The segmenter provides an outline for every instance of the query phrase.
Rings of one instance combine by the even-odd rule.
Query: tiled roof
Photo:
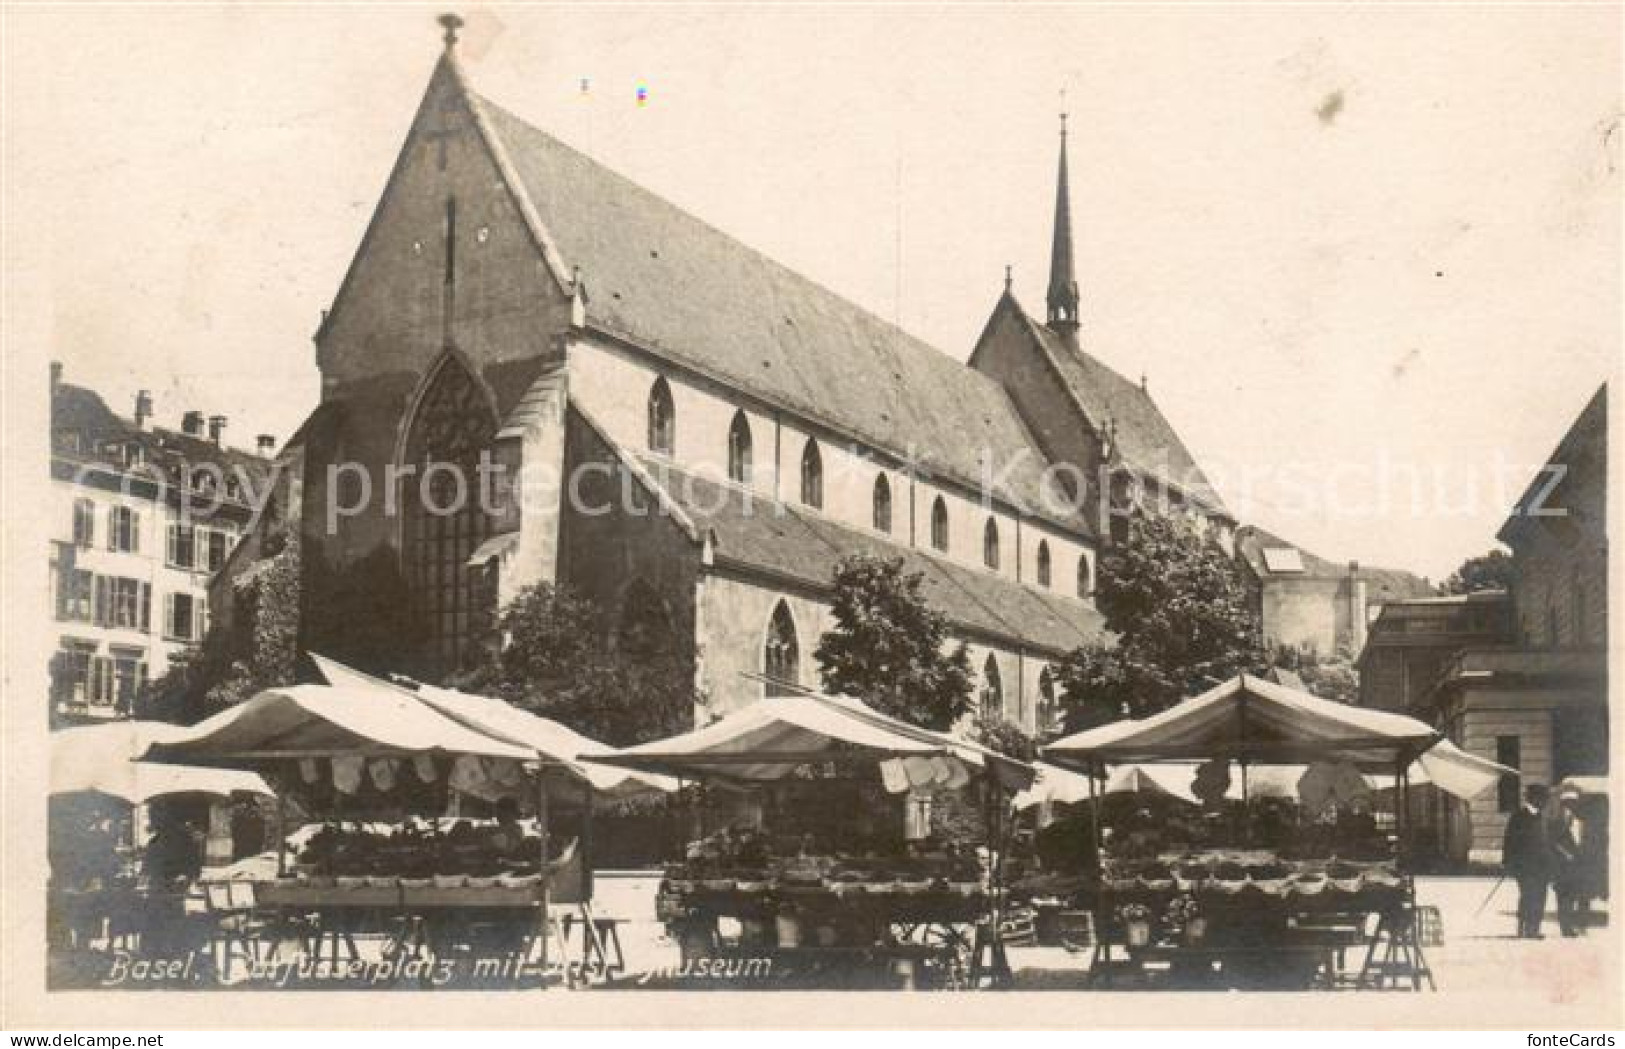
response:
[[[993,456],[993,475],[1005,478],[999,497],[1038,514],[1047,464],[1000,384],[705,223],[481,97],[469,95],[506,154],[552,244],[569,267],[579,267],[586,294],[588,323],[694,370],[905,458],[913,456],[920,474],[944,474],[980,490],[984,453]],[[1072,530],[1093,534],[1084,516],[1043,514]]]
[[[1348,565],[1336,563],[1310,552],[1255,525],[1246,525],[1236,530],[1236,552],[1260,579],[1281,576],[1292,578],[1333,579],[1345,577],[1349,571]],[[1359,565],[1358,575],[1367,582],[1367,602],[1374,604],[1433,597],[1435,590],[1424,578],[1405,570]],[[1304,570],[1285,573],[1271,571],[1265,561],[1264,550],[1288,549],[1297,551]]]
[[[648,473],[704,534],[713,536],[716,563],[794,581],[818,591],[828,591],[837,561],[854,554],[903,558],[906,570],[922,573],[925,598],[961,629],[1062,656],[1085,642],[1105,637],[1102,616],[1087,604],[1028,586],[989,571],[975,569],[892,542],[880,534],[844,525],[808,508],[778,502],[766,496],[704,478],[654,457],[637,457]]]
[[[253,453],[215,444],[210,440],[161,427],[138,428],[112,411],[96,391],[64,382],[56,384],[52,397],[53,446],[58,454],[89,462],[103,462],[113,469],[125,469],[124,448],[134,442],[143,447],[147,463],[164,470],[184,464],[194,467],[212,463],[229,476],[238,475],[239,469],[257,481],[269,473],[272,461]],[[63,446],[61,436],[69,433],[78,434],[78,448]]]
[[[1082,349],[1075,336],[1061,335],[1035,320],[1010,296],[1006,297],[1061,375],[1067,387],[1097,432],[1104,433],[1109,425],[1115,423],[1116,455],[1131,468],[1174,486],[1213,511],[1229,515],[1224,502],[1143,386],[1126,378]]]

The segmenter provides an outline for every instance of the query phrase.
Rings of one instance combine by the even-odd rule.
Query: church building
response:
[[[834,565],[855,552],[903,559],[968,648],[984,711],[1039,732],[1055,713],[1050,666],[1104,630],[1092,596],[1097,561],[1123,506],[1135,500],[1173,508],[1228,547],[1236,523],[1146,391],[1085,352],[1073,255],[1063,122],[1050,282],[1043,320],[1028,314],[1006,285],[966,365],[733,239],[475,93],[458,59],[455,17],[447,17],[446,45],[365,235],[315,337],[322,402],[300,430],[307,602],[323,602],[323,583],[358,559],[384,557],[395,566],[425,640],[401,665],[431,675],[465,662],[495,607],[539,581],[568,586],[613,612],[625,644],[655,646],[692,668],[703,719],[762,696],[777,679],[817,685],[815,646],[831,622],[828,600]],[[472,497],[481,470],[495,475],[491,506]]]

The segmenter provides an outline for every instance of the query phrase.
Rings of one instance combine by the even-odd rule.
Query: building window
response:
[[[1513,774],[1502,774],[1497,785],[1497,808],[1500,813],[1511,813],[1520,806],[1520,776]],[[1500,735],[1495,737],[1496,762],[1514,769],[1521,769],[1521,738],[1515,735]]]
[[[92,500],[84,498],[74,500],[73,513],[73,543],[80,548],[88,548],[94,543],[95,519],[95,507]]]
[[[987,568],[998,570],[1000,561],[1000,545],[999,534],[996,519],[989,516],[984,527],[984,563]]]
[[[984,664],[981,689],[979,697],[979,709],[984,718],[996,720],[1002,719],[1003,709],[1003,694],[1001,677],[997,661],[994,655],[990,653]]]
[[[93,617],[95,579],[90,571],[77,569],[68,564],[58,573],[57,614],[59,619],[70,621],[91,622]]]
[[[61,647],[52,660],[51,671],[51,689],[53,704],[60,706],[71,706],[82,707],[88,704],[90,694],[91,668],[96,646],[92,643],[64,639]]]
[[[480,452],[488,448],[496,432],[496,417],[483,390],[457,357],[446,355],[439,364],[415,411],[406,445],[405,461],[417,467],[417,482],[404,493],[403,558],[416,617],[427,634],[429,661],[444,670],[459,667],[473,639],[483,632],[489,597],[485,574],[466,563],[489,534],[490,521],[476,495]]]
[[[1077,569],[1077,578],[1076,582],[1077,596],[1081,599],[1086,599],[1092,596],[1094,591],[1093,568],[1087,553],[1080,553]]]
[[[664,455],[672,455],[675,444],[675,413],[671,390],[665,378],[661,377],[656,379],[649,393],[647,409],[647,446],[653,452]]]
[[[873,490],[872,505],[872,518],[873,526],[876,530],[889,533],[892,528],[892,500],[891,489],[888,478],[883,472],[876,476]]]
[[[108,661],[111,665],[112,702],[120,712],[128,713],[134,709],[135,702],[148,677],[147,665],[140,652],[115,649],[112,658]]]
[[[1052,569],[1050,551],[1046,540],[1040,540],[1036,556],[1036,575],[1039,586],[1047,588],[1051,585]]]
[[[805,444],[801,460],[801,503],[814,508],[823,508],[823,474],[821,454],[816,440],[809,438]]]
[[[117,552],[137,553],[140,547],[140,521],[138,512],[131,508],[119,506],[110,508],[108,526],[108,549]]]
[[[200,596],[177,591],[166,596],[166,604],[164,626],[165,637],[174,641],[191,642],[200,640],[206,632],[204,601]]]
[[[931,544],[934,549],[946,553],[949,548],[949,526],[947,508],[944,500],[939,494],[933,504],[931,518]]]
[[[146,631],[150,625],[150,588],[147,583],[132,578],[97,576],[95,582],[94,621],[99,625],[111,628]]]
[[[167,561],[169,566],[189,570],[193,569],[197,563],[197,553],[196,530],[191,524],[178,523],[170,525],[168,532]]]
[[[747,484],[751,481],[753,449],[752,434],[748,418],[743,411],[736,411],[729,429],[728,440],[728,476],[730,480],[742,484]]]
[[[206,532],[206,566],[208,571],[212,573],[217,572],[222,568],[230,551],[233,533],[224,530],[214,529]]]
[[[799,645],[794,621],[786,603],[781,600],[776,606],[769,620],[764,647],[764,674],[768,679],[766,690],[768,696],[792,694],[794,690],[788,687],[799,682]]]

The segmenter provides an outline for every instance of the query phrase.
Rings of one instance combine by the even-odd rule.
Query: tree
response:
[[[929,606],[921,592],[922,574],[904,572],[902,559],[854,555],[839,561],[834,573],[833,628],[822,636],[815,651],[825,690],[856,696],[882,712],[922,727],[945,731],[970,708],[972,681],[965,644],[950,647],[946,617]]]
[[[1058,668],[1067,728],[1072,732],[1127,715],[1142,716],[1154,713],[1243,671],[1256,672],[1265,664],[1259,623],[1233,560],[1180,519],[1159,515],[1137,514],[1130,519],[1126,537],[1102,559],[1097,580],[1097,604],[1116,643],[1094,642],[1078,648]]]
[[[1458,595],[1487,590],[1509,590],[1513,581],[1514,569],[1513,560],[1505,550],[1496,549],[1479,556],[1469,558],[1441,583],[1441,591],[1447,595]]]
[[[1359,673],[1352,657],[1345,647],[1330,655],[1322,655],[1316,650],[1283,645],[1278,647],[1272,658],[1272,666],[1295,672],[1307,691],[1320,698],[1347,704],[1354,703],[1358,697]]]
[[[610,616],[596,603],[569,590],[542,583],[524,589],[498,615],[495,628],[473,666],[449,679],[454,687],[502,697],[520,707],[556,721],[597,740],[621,747],[686,730],[692,721],[694,693],[693,668],[675,652],[629,645],[612,629]]]

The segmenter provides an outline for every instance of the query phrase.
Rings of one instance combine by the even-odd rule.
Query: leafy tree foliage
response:
[[[1343,703],[1354,703],[1358,697],[1359,673],[1349,652],[1343,648],[1330,655],[1323,655],[1314,650],[1281,645],[1272,656],[1272,665],[1295,672],[1302,681],[1307,691],[1321,698]]]
[[[414,612],[410,592],[393,549],[381,543],[364,556],[311,573],[309,580],[313,592],[307,604],[306,643],[308,649],[374,675],[404,672],[424,677],[432,676],[429,667],[412,662],[409,654],[428,652],[426,631]]]
[[[1513,580],[1513,560],[1505,550],[1496,549],[1479,556],[1469,558],[1440,584],[1442,592],[1447,595],[1457,595],[1486,590],[1505,590],[1510,588]]]
[[[473,667],[450,678],[453,687],[502,697],[522,708],[557,721],[595,739],[620,746],[674,734],[691,727],[695,695],[692,665],[664,645],[648,643],[646,631],[633,638],[617,630],[603,607],[578,594],[543,583],[525,589],[498,615],[496,628]]]
[[[1232,559],[1179,518],[1138,513],[1130,519],[1126,537],[1101,559],[1095,599],[1117,643],[1097,642],[1078,648],[1061,663],[1059,677],[1068,732],[1129,716],[1148,716],[1243,671],[1257,672],[1265,663],[1258,619],[1246,596],[1245,586]]]
[[[822,636],[815,652],[826,690],[859,697],[878,710],[921,727],[945,731],[969,709],[973,686],[965,644],[950,648],[946,616],[930,607],[922,594],[922,575],[903,571],[903,560],[856,555],[841,560],[834,573],[833,628]]]

